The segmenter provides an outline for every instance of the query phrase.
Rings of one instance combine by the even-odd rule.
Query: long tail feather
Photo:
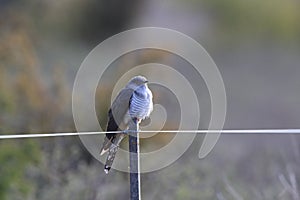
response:
[[[109,139],[106,137],[105,137],[102,147],[100,151],[100,156],[101,156],[107,152],[112,144],[112,142],[114,139],[114,137]]]
[[[111,144],[108,150],[108,154],[104,168],[105,173],[108,174],[109,170],[110,170],[112,165],[117,152],[120,144],[122,140],[125,136],[125,134],[118,134],[115,138],[115,140]]]

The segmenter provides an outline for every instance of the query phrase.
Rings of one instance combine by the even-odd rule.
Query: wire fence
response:
[[[194,134],[220,134],[218,133],[227,134],[261,134],[300,134],[300,129],[233,129],[229,130],[224,129],[226,130],[141,130],[137,132],[142,133],[173,133],[175,134],[180,133],[187,134],[191,133]],[[35,138],[52,137],[73,136],[80,136],[97,135],[109,133],[128,133],[133,131],[112,131],[106,132],[108,131],[88,132],[72,132],[50,133],[28,134],[25,133],[19,134],[0,135],[0,139],[14,139]]]
[[[139,137],[137,133],[158,133],[191,134],[189,133],[198,134],[220,134],[218,133],[227,134],[238,134],[242,135],[259,134],[300,134],[300,129],[250,129],[214,130],[142,130],[138,131],[138,126],[135,128],[131,128],[130,130],[122,131],[110,131],[86,132],[50,133],[32,134],[28,134],[22,133],[24,134],[4,135],[0,135],[0,140],[3,139],[40,138],[51,137],[74,136],[80,136],[97,135],[109,133],[123,133],[127,134],[132,133],[136,133],[134,134],[129,136],[130,164],[130,200],[140,200],[142,191],[141,190],[140,165],[139,142]]]

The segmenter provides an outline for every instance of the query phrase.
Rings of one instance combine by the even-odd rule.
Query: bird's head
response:
[[[137,88],[143,85],[147,85],[148,81],[144,76],[136,76],[132,78],[129,82],[127,86],[128,87],[129,87],[135,90]]]

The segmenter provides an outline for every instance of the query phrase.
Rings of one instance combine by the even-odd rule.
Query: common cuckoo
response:
[[[137,121],[138,123],[142,120],[150,116],[153,109],[153,97],[151,92],[147,85],[148,82],[146,78],[142,76],[136,76],[129,81],[125,88],[121,90],[113,102],[111,107],[108,113],[108,117],[107,132],[112,131],[127,130],[130,120],[133,119]],[[105,172],[108,173],[111,167],[116,154],[120,143],[126,135],[123,133],[107,133],[101,150],[99,155],[102,155],[107,152],[108,153],[104,169]]]

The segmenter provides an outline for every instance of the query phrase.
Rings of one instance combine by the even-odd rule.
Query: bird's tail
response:
[[[107,152],[112,144],[113,138],[107,139],[109,138],[105,137],[104,140],[102,147],[100,151],[100,156],[101,156]]]
[[[125,134],[119,133],[115,138],[113,142],[109,141],[110,145],[109,145],[108,149],[103,148],[104,154],[107,150],[108,152],[108,154],[104,168],[105,173],[108,174],[109,170],[110,170],[112,165],[117,152],[119,147],[119,145],[122,140],[125,136]]]

